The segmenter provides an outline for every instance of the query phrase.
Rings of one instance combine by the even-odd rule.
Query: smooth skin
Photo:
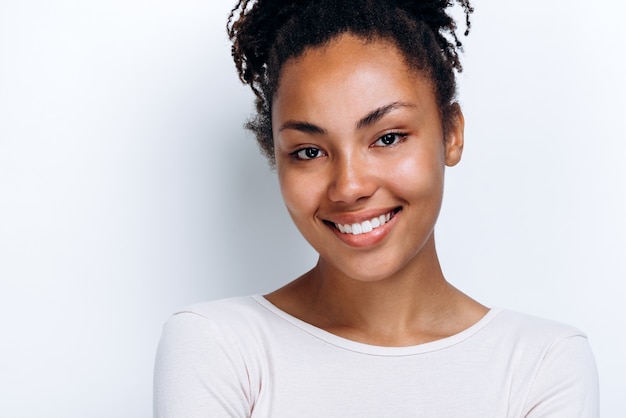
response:
[[[475,324],[489,310],[453,287],[444,278],[435,250],[434,227],[441,207],[445,167],[457,165],[462,155],[464,122],[460,108],[445,137],[431,82],[417,71],[408,66],[403,56],[393,43],[382,39],[368,41],[345,33],[324,46],[309,49],[301,56],[287,62],[283,68],[272,114],[277,173],[285,204],[298,229],[319,254],[317,266],[286,286],[265,297],[276,306],[299,319],[339,336],[372,345],[391,346],[415,345],[451,336]],[[341,233],[334,225],[358,223],[389,213],[392,220],[370,232],[358,235]]]

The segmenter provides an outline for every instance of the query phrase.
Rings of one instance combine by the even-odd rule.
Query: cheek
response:
[[[430,155],[418,154],[411,158],[405,158],[393,164],[392,170],[388,171],[386,176],[394,185],[399,194],[410,200],[413,197],[425,198],[426,197],[432,197],[440,199],[443,189],[444,168],[443,161],[439,158],[434,158]]]
[[[307,176],[301,175],[291,170],[280,170],[277,166],[279,184],[282,196],[286,207],[295,222],[300,218],[307,216],[315,212],[317,205],[316,206],[317,196],[319,191],[315,190],[315,183]]]

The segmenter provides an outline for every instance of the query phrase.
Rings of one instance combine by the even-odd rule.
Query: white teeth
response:
[[[388,222],[391,218],[392,215],[391,212],[365,221],[361,223],[347,224],[335,224],[336,228],[342,233],[347,234],[359,235],[364,233],[368,233],[377,228],[383,225]]]

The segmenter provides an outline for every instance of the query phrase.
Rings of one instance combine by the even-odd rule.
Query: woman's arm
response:
[[[195,313],[183,312],[175,315],[166,322],[157,352],[154,376],[154,418],[232,417],[242,418],[250,416],[250,386],[242,357],[237,348],[213,321]]]

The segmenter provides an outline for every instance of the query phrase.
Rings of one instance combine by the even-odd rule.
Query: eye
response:
[[[407,136],[407,134],[396,132],[392,132],[384,135],[377,139],[372,145],[373,146],[382,147],[386,147],[396,145],[404,140]]]
[[[323,151],[318,148],[312,147],[305,147],[307,148],[302,148],[291,153],[292,157],[297,160],[311,160],[319,157],[323,155]]]

